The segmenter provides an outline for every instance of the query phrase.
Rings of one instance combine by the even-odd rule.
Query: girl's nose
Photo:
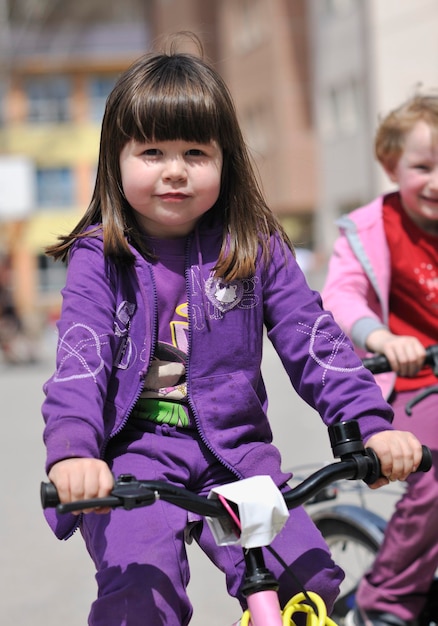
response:
[[[185,180],[187,176],[186,166],[183,160],[179,158],[173,158],[167,160],[163,172],[163,178],[166,180],[170,180],[174,181]]]

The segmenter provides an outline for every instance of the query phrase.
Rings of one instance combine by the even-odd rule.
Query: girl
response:
[[[416,622],[426,601],[426,596],[438,565],[438,544],[436,534],[438,519],[438,491],[437,468],[438,462],[437,395],[433,394],[413,408],[412,417],[406,414],[405,407],[418,393],[436,385],[436,376],[430,368],[423,368],[426,347],[438,341],[438,324],[437,311],[438,283],[436,277],[438,257],[438,98],[435,94],[416,94],[385,115],[378,127],[375,139],[375,154],[389,178],[398,188],[339,220],[340,235],[335,245],[323,294],[325,305],[330,308],[341,326],[352,339],[359,354],[364,355],[366,350],[386,354],[394,372],[378,375],[377,380],[394,411],[394,425],[401,430],[411,431],[432,449],[434,471],[409,477],[407,487],[386,528],[385,540],[372,568],[361,582],[356,597],[357,605],[348,620],[356,626],[410,626]]]
[[[48,474],[65,502],[109,494],[115,473],[168,480],[205,496],[214,486],[258,474],[269,474],[282,490],[291,475],[282,472],[266,414],[267,400],[261,370],[264,325],[298,393],[320,412],[326,425],[351,417],[359,420],[362,435],[380,456],[385,474],[402,479],[420,462],[421,446],[413,436],[390,430],[391,410],[329,313],[322,311],[319,295],[308,288],[286,235],[266,205],[255,179],[229,92],[218,74],[199,57],[172,52],[144,56],[122,75],[108,99],[103,122],[97,180],[90,207],[75,229],[47,252],[69,264],[59,328],[56,371],[45,387],[44,416]],[[89,625],[187,625],[193,612],[186,592],[189,576],[184,540],[188,531],[226,576],[229,593],[246,606],[239,589],[243,570],[240,547],[217,548],[207,525],[179,509],[160,502],[152,507],[130,511],[99,511],[62,520],[48,512],[50,522],[58,537],[67,538],[78,524],[97,570],[98,596],[91,609]],[[330,610],[343,575],[331,560],[327,547],[303,509],[295,511],[273,544],[298,574],[304,586],[322,595]],[[280,600],[285,603],[297,589],[287,575],[280,579]],[[268,554],[267,565],[279,576],[279,565]],[[388,482],[382,477],[375,486]]]

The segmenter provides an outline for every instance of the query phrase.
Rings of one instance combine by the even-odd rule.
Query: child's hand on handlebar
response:
[[[414,471],[419,467],[422,457],[422,445],[412,433],[406,431],[388,430],[374,435],[367,440],[366,447],[372,448],[380,460],[382,477],[370,486],[372,489],[376,489],[393,481],[399,480],[404,481]]]
[[[61,503],[66,503],[94,498],[107,496],[111,491],[114,485],[114,478],[107,464],[102,460],[91,458],[69,458],[61,461],[53,465],[48,475],[51,482],[53,482],[57,489]],[[111,509],[101,507],[96,509],[87,509],[83,511],[79,509],[75,514],[82,512],[87,513],[93,512],[98,513],[106,513]]]
[[[424,364],[426,353],[425,348],[417,338],[413,336],[394,335],[388,330],[381,328],[371,332],[367,339],[367,349],[375,353],[384,354],[388,360],[392,370],[401,376],[408,377],[413,377],[418,373]]]

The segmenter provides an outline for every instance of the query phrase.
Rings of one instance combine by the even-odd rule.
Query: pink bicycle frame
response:
[[[273,590],[269,590],[256,593],[247,598],[249,611],[251,616],[251,626],[282,626],[283,622],[281,615],[281,610],[278,598],[277,592]]]

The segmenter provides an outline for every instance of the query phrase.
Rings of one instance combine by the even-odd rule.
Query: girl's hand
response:
[[[59,462],[53,465],[48,475],[49,479],[56,486],[61,503],[69,503],[74,501],[107,496],[114,486],[114,481],[113,476],[107,464],[102,460],[91,458],[71,458]],[[107,513],[111,509],[102,507],[103,508],[79,510],[74,514],[93,512],[98,513]]]
[[[400,480],[406,480],[410,473],[416,470],[420,464],[422,457],[422,445],[412,433],[405,431],[393,431],[389,430],[374,435],[367,440],[366,446],[372,448],[380,460],[382,477],[369,487],[376,489],[393,481]]]
[[[423,366],[426,354],[424,347],[416,337],[395,335],[383,328],[373,331],[368,337],[366,343],[367,349],[375,353],[384,354],[387,358],[393,371],[399,375],[405,377],[414,377]]]

